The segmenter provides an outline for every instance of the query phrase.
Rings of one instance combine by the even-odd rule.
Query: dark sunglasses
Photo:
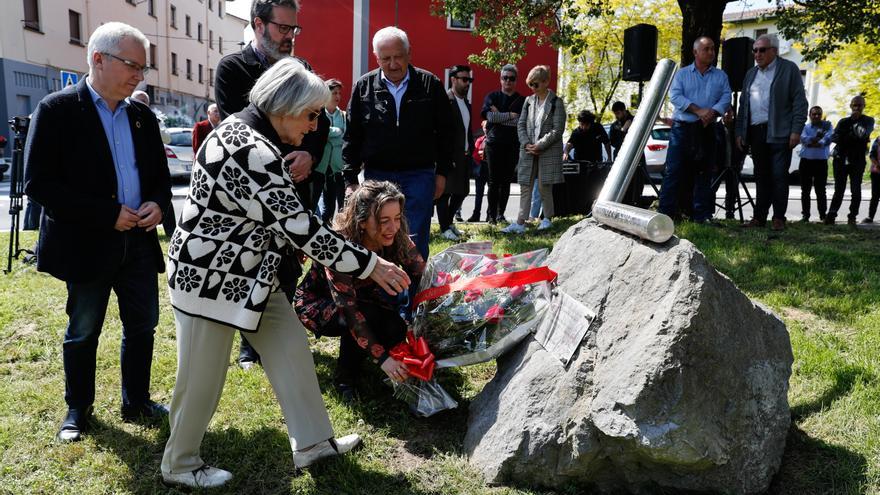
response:
[[[474,79],[473,77],[464,77],[454,76],[455,78],[466,82],[471,83],[475,80]]]
[[[317,110],[313,112],[311,112],[308,116],[308,120],[309,122],[313,122],[318,119],[321,114],[322,110]]]
[[[537,89],[540,85],[540,83],[536,82],[531,82],[533,83],[529,83],[528,86],[534,89]]]
[[[752,49],[753,53],[764,53],[773,47],[756,47]]]
[[[515,76],[502,76],[501,79],[502,81],[515,82],[517,79],[517,77]]]
[[[278,31],[282,34],[288,34],[292,29],[294,37],[300,34],[302,30],[301,26],[295,25],[289,25],[278,23],[274,21],[269,20],[267,23],[274,24],[278,27]]]

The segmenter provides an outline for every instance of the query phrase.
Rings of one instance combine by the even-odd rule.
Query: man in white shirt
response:
[[[753,218],[745,227],[760,227],[765,226],[771,203],[773,207],[772,228],[777,231],[784,230],[788,196],[788,170],[791,159],[791,151],[799,142],[806,121],[808,104],[805,95],[803,80],[797,65],[790,61],[778,57],[779,40],[776,35],[768,34],[759,37],[753,46],[753,50],[756,66],[747,71],[743,85],[743,95],[737,115],[736,130],[737,146],[742,150],[749,146],[754,163],[756,183],[756,203]]]
[[[451,130],[453,143],[452,156],[452,166],[447,176],[444,193],[437,201],[436,207],[441,234],[444,238],[455,241],[459,240],[461,233],[455,226],[453,222],[453,216],[469,193],[470,170],[472,166],[473,136],[471,130],[471,104],[467,98],[473,79],[470,67],[466,65],[455,65],[449,70],[450,88],[447,92],[450,104],[452,116]]]

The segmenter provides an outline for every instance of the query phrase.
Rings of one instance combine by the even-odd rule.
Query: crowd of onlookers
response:
[[[317,77],[306,60],[292,56],[299,4],[296,0],[253,0],[250,22],[256,38],[240,51],[223,57],[216,69],[216,103],[193,131],[194,159],[190,184],[181,211],[174,215],[161,127],[141,94],[132,94],[147,72],[148,39],[135,28],[115,21],[96,28],[88,42],[89,73],[76,85],[45,97],[33,113],[24,154],[26,195],[42,206],[36,268],[66,283],[68,320],[63,342],[66,413],[56,437],[61,442],[79,441],[92,423],[98,343],[111,293],[116,293],[121,322],[121,419],[152,425],[167,418],[171,429],[161,462],[163,483],[199,488],[224,485],[233,474],[205,463],[199,449],[222,393],[235,334],[242,334],[238,362],[243,370],[262,365],[282,408],[296,469],[307,467],[323,458],[346,453],[361,442],[357,434],[335,437],[322,397],[306,332],[341,338],[333,385],[343,402],[356,401],[362,361],[369,360],[396,383],[408,379],[408,366],[388,352],[406,338],[412,287],[418,287],[428,258],[430,221],[436,209],[443,237],[454,240],[462,234],[453,223],[474,177],[477,201],[470,221],[480,220],[485,187],[488,223],[502,224],[513,181],[521,186],[518,214],[500,231],[521,235],[529,219],[539,219],[537,230],[550,228],[555,214],[554,187],[564,182],[563,163],[571,159],[596,163],[620,148],[634,118],[620,101],[611,106],[615,117],[608,134],[591,112],[581,111],[565,145],[566,103],[550,89],[550,68],[536,65],[525,76],[531,95],[517,93],[518,68],[506,64],[500,71],[500,89],[486,94],[480,111],[482,136],[475,140],[469,91],[474,78],[468,65],[454,65],[449,72],[449,89],[434,75],[411,64],[409,37],[395,26],[378,30],[371,45],[379,66],[354,83],[347,111],[340,109],[342,83]],[[800,142],[803,189],[817,188],[820,218],[833,223],[848,179],[853,190],[849,221],[855,223],[872,119],[863,115],[864,98],[853,98],[851,115],[831,129],[817,106],[806,125],[807,104],[798,67],[777,57],[777,38],[763,35],[753,46],[757,65],[746,74],[738,113],[732,116],[727,75],[715,68],[713,40],[703,37],[694,42],[695,63],[678,71],[670,93],[675,108],[659,211],[699,222],[710,222],[714,211],[710,179],[722,163],[729,168],[748,148],[756,165],[757,202],[750,228],[765,225],[772,205],[774,230],[784,229],[788,196],[787,173],[792,149]],[[160,307],[157,274],[166,270],[178,351],[177,376],[170,407],[151,400],[150,371]],[[830,143],[834,143],[835,192],[827,212],[823,195]],[[873,196],[867,222],[876,212],[880,174],[877,140],[871,150]],[[170,218],[168,252],[163,253],[155,227]],[[310,271],[302,277],[305,258],[311,259]],[[641,182],[629,186],[640,196]]]

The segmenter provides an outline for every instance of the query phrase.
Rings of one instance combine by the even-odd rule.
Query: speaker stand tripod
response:
[[[721,182],[728,178],[728,174],[733,177],[729,177],[737,183],[737,189],[742,186],[746,199],[744,202],[741,195],[737,194],[735,206],[728,207],[726,199],[720,203],[716,201],[715,205],[719,207],[729,214],[739,214],[740,222],[744,222],[743,208],[748,204],[754,209],[754,201],[748,189],[739,172],[727,166],[714,180],[711,185],[711,190],[713,191],[713,195],[717,196],[717,191],[720,186]]]

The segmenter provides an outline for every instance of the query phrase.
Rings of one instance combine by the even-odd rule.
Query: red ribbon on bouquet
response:
[[[461,279],[445,285],[429,288],[416,294],[413,300],[413,308],[423,302],[438,298],[452,292],[479,289],[484,289],[520,286],[545,281],[552,281],[557,277],[557,273],[545,266],[523,270],[476,277],[472,279]]]
[[[406,339],[389,350],[389,355],[396,360],[402,362],[407,366],[407,370],[410,375],[427,382],[432,378],[435,365],[435,359],[433,354],[430,350],[426,341],[423,336],[416,338],[412,332],[408,331],[406,335]]]

